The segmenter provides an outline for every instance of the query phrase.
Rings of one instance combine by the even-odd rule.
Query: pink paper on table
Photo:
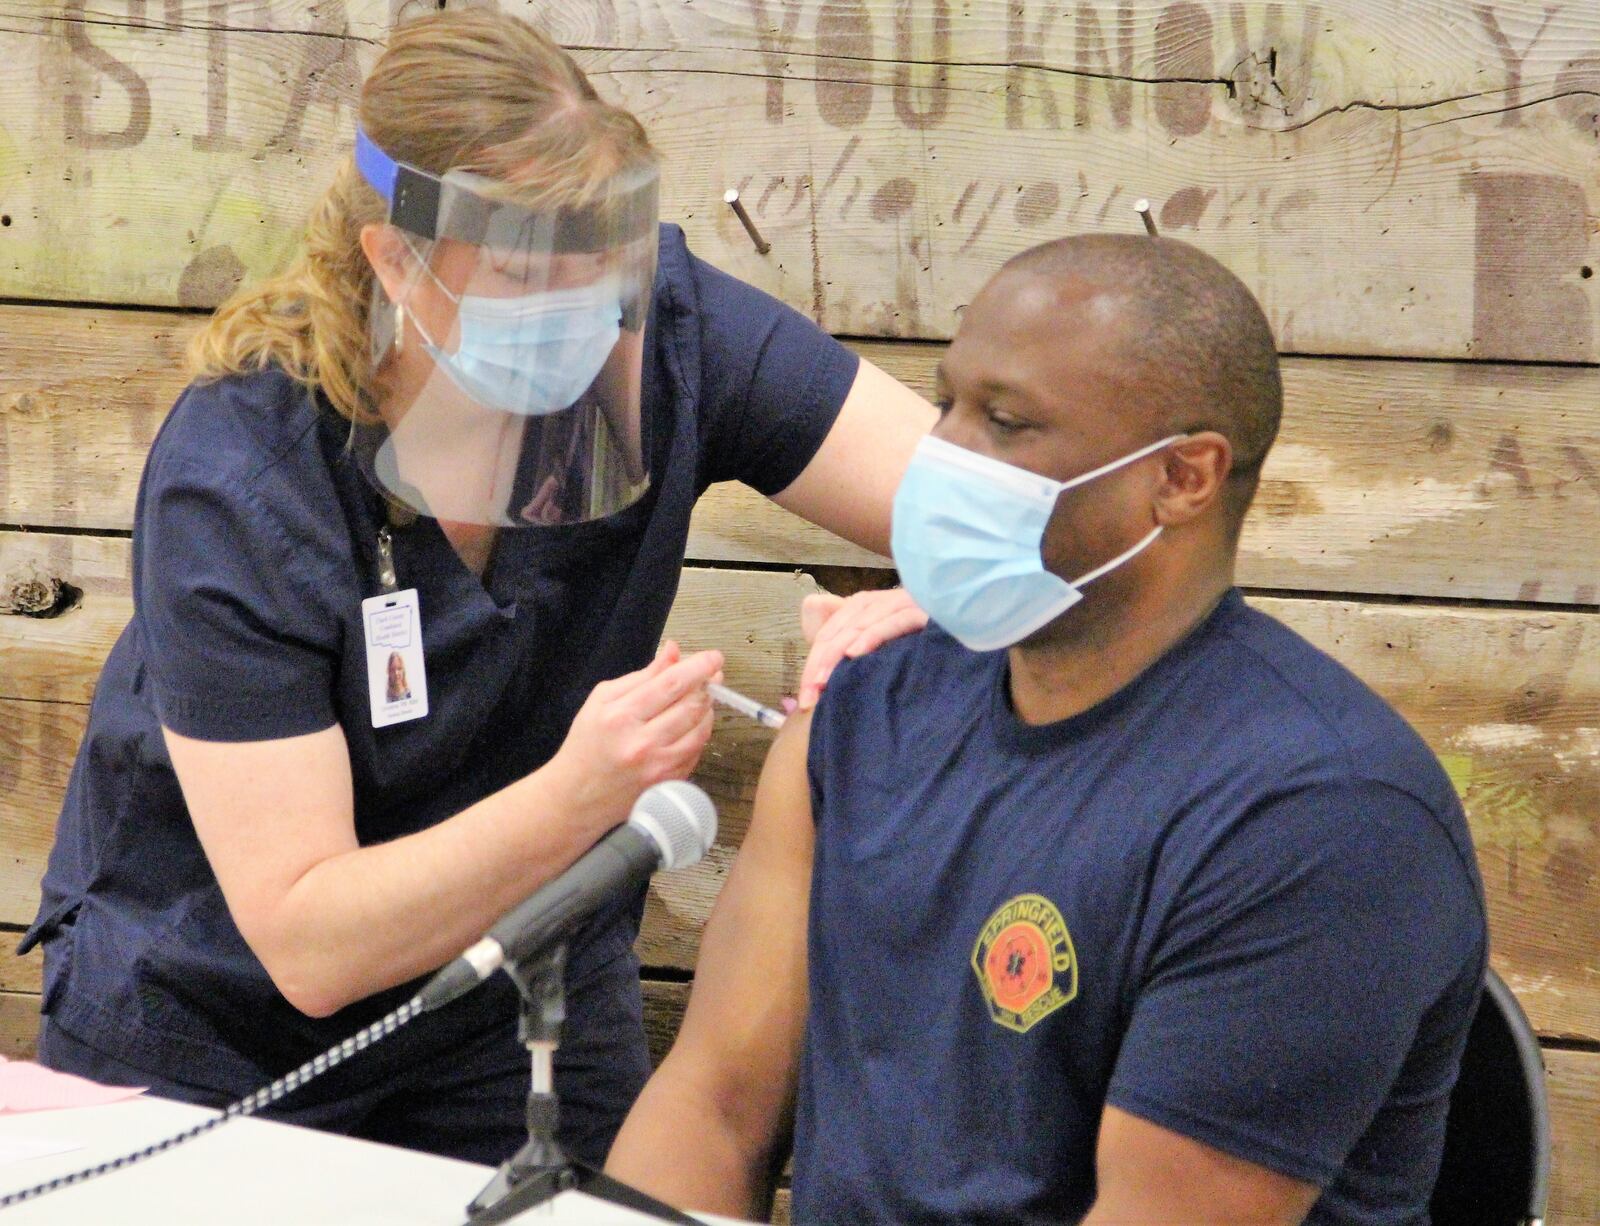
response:
[[[7,1114],[99,1105],[118,1101],[144,1093],[145,1087],[110,1087],[73,1075],[51,1070],[31,1061],[11,1061],[0,1055],[0,1114]]]

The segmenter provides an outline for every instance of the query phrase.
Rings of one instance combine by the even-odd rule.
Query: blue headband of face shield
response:
[[[392,158],[358,126],[355,139],[355,163],[364,180],[389,204],[389,222],[421,239],[452,238],[477,245],[514,250],[525,249],[555,253],[600,251],[650,235],[659,218],[658,177],[653,171],[639,174],[635,185],[610,197],[603,208],[531,210],[497,194],[494,181],[461,170],[438,176]]]
[[[1082,587],[1134,558],[1161,534],[1159,525],[1128,550],[1070,583],[1046,569],[1041,558],[1044,535],[1060,494],[1108,474],[1188,437],[1173,435],[1062,483],[927,435],[920,441],[895,496],[892,525],[892,556],[906,590],[940,627],[975,652],[1013,646],[1081,601]]]

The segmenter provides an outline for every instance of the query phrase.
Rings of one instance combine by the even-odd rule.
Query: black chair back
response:
[[[1463,1056],[1461,1072],[1450,1100],[1443,1161],[1430,1206],[1434,1226],[1515,1226],[1542,1222],[1549,1190],[1551,1131],[1543,1065],[1537,1039],[1518,1001],[1494,970],[1490,969]]]

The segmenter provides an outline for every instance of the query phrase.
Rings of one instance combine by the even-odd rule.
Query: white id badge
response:
[[[413,588],[374,596],[362,601],[372,727],[379,728],[427,716],[429,712],[417,590]]]

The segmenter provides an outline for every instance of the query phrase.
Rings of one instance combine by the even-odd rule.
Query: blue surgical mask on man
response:
[[[483,406],[522,416],[542,416],[573,406],[597,377],[620,337],[621,308],[617,283],[610,277],[585,285],[506,298],[452,293],[419,255],[419,261],[437,287],[457,304],[459,339],[456,353],[447,353],[428,336],[413,314],[429,355],[461,390]]]
[[[1082,599],[1082,587],[1132,559],[1160,536],[1159,525],[1130,549],[1070,583],[1046,569],[1041,555],[1045,530],[1061,493],[1099,478],[1188,437],[1173,435],[1063,483],[929,436],[920,441],[895,496],[892,526],[892,554],[905,588],[934,622],[974,652],[1010,647],[1055,619]]]

